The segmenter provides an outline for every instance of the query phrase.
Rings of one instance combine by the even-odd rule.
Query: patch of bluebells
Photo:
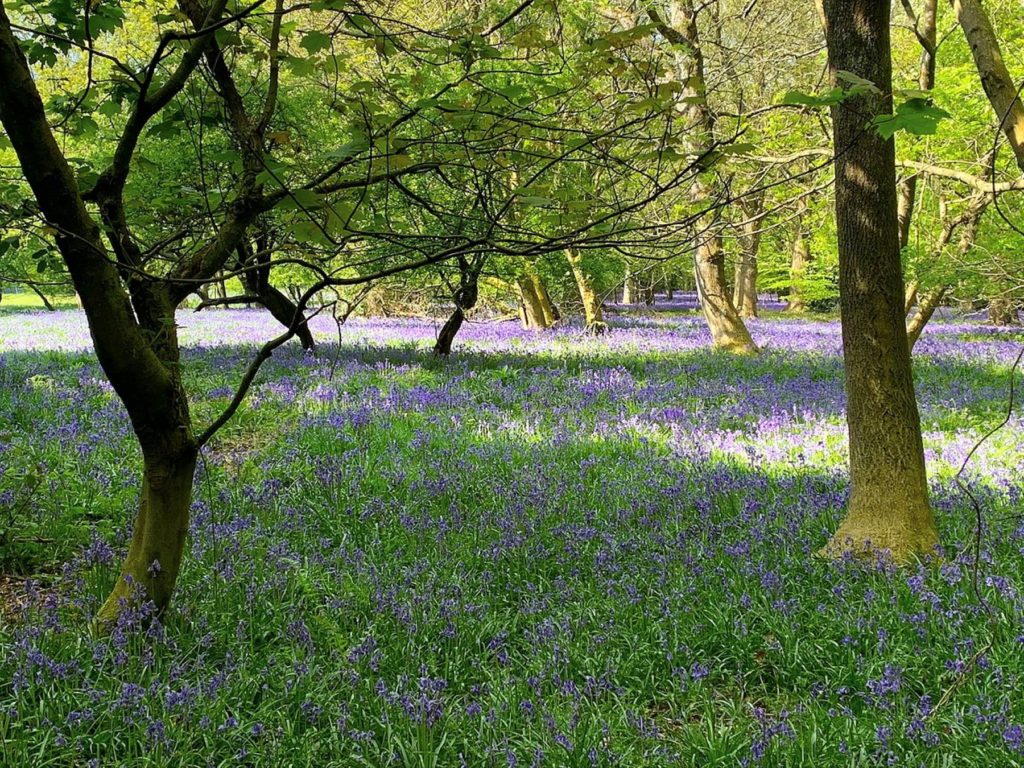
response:
[[[939,566],[898,572],[887,561],[823,563],[813,556],[841,515],[846,496],[842,378],[837,324],[811,320],[756,320],[751,327],[766,353],[751,361],[706,354],[707,333],[683,300],[670,313],[616,316],[612,333],[595,340],[570,324],[536,336],[507,323],[468,324],[447,363],[429,355],[435,325],[417,320],[351,320],[334,349],[326,320],[312,321],[326,346],[318,357],[285,347],[268,363],[244,409],[200,461],[190,529],[191,548],[171,615],[157,622],[149,605],[129,605],[108,637],[91,637],[83,628],[111,587],[127,538],[139,480],[130,427],[88,351],[88,334],[77,313],[0,316],[6,426],[3,459],[43,458],[53,485],[34,511],[62,529],[70,557],[57,574],[25,587],[28,610],[0,623],[0,732],[5,766],[35,765],[41,749],[52,765],[119,765],[140,754],[155,764],[196,765],[692,766],[717,764],[847,766],[860,754],[879,764],[1011,765],[1024,759],[1021,568],[1024,530],[1011,516],[1022,500],[1020,415],[979,452],[967,477],[988,515],[979,585],[995,619],[975,599],[970,547],[973,514],[950,476],[1003,403],[1006,366],[1018,349],[1007,337],[967,323],[936,323],[914,350],[934,497],[947,551]],[[232,311],[182,316],[185,364],[198,423],[219,411],[236,375],[261,341],[279,332],[264,312]]]

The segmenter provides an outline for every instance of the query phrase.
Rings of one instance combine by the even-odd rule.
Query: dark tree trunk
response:
[[[178,282],[141,279],[132,271],[117,266],[137,259],[140,255],[123,228],[123,206],[119,192],[127,175],[127,159],[116,160],[92,190],[114,255],[107,248],[98,225],[87,209],[74,174],[55,139],[28,64],[18,44],[2,3],[0,7],[0,121],[17,155],[22,170],[42,213],[55,229],[54,238],[86,315],[97,358],[112,386],[124,405],[144,456],[144,478],[135,532],[117,584],[98,617],[100,627],[112,622],[133,595],[152,602],[158,615],[166,609],[173,591],[184,550],[197,447],[180,375],[178,342],[174,320],[174,308],[193,288],[190,278],[206,279],[224,264],[256,212],[239,199],[214,246],[203,252],[202,262],[187,262],[177,274]],[[169,100],[184,83],[188,69],[163,83]]]
[[[831,75],[844,70],[872,82],[883,95],[865,94],[848,98],[833,109],[836,180],[836,213],[840,270],[840,298],[847,399],[851,488],[846,516],[824,550],[832,555],[868,549],[888,549],[898,563],[933,553],[939,540],[928,498],[925,463],[905,322],[897,211],[894,143],[864,126],[872,115],[891,113],[890,3],[877,0],[823,0]]]
[[[448,356],[451,352],[453,342],[465,319],[466,313],[474,307],[478,298],[478,286],[479,276],[486,258],[479,254],[469,259],[461,256],[459,260],[460,272],[460,284],[453,297],[454,308],[452,313],[440,331],[434,346],[434,353],[441,356]]]
[[[291,327],[299,313],[297,305],[285,294],[269,283],[271,258],[269,238],[262,236],[257,239],[255,252],[246,242],[239,249],[239,264],[241,280],[246,291],[250,294],[258,297],[260,302],[278,322],[287,328]],[[305,350],[315,350],[315,341],[306,319],[303,316],[296,328],[296,335]]]
[[[35,285],[30,284],[30,288],[41,300],[46,310],[51,311],[55,311],[55,308],[46,295]]]

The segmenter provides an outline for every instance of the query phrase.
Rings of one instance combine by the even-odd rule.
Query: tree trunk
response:
[[[914,279],[906,284],[904,296],[904,315],[909,314],[918,298],[918,293],[920,286],[918,279]]]
[[[922,49],[920,59],[918,81],[919,89],[923,91],[931,91],[935,85],[937,36],[936,32],[937,0],[925,0],[919,16],[913,22],[916,35]],[[918,176],[915,172],[898,185],[898,202],[897,211],[900,251],[908,246],[916,197]],[[913,279],[908,286],[905,295],[905,313],[909,313],[917,294],[917,281]],[[904,6],[910,13],[912,6],[905,2]]]
[[[790,283],[788,291],[786,312],[799,313],[806,312],[806,306],[803,289],[806,278],[806,272],[812,257],[804,225],[804,220],[808,205],[806,197],[801,197],[797,204],[797,210],[793,240],[791,247]]]
[[[908,245],[916,194],[917,174],[913,174],[900,183],[898,189],[898,208],[897,215],[898,223],[899,241],[901,249]]]
[[[909,348],[912,351],[924,328],[928,323],[947,292],[947,286],[939,286],[925,294],[921,299],[916,312],[907,325],[907,332]]]
[[[1012,300],[1002,297],[998,297],[990,300],[988,307],[988,319],[990,324],[1002,326],[1016,325],[1018,322],[1018,310],[1015,304]]]
[[[278,322],[287,328],[291,327],[298,314],[298,307],[288,296],[270,284],[270,247],[268,238],[262,237],[257,240],[257,246],[255,251],[246,243],[239,248],[239,265],[241,282],[249,294],[259,297],[260,302]],[[315,341],[306,318],[302,317],[296,329],[296,334],[304,350],[315,350]]]
[[[744,198],[741,207],[744,217],[740,239],[740,256],[736,263],[734,274],[734,292],[733,301],[741,318],[756,318],[758,314],[757,278],[758,274],[758,254],[761,237],[761,217],[764,195],[760,193],[751,198]]]
[[[521,301],[521,319],[524,328],[530,330],[543,330],[551,326],[545,314],[541,298],[538,293],[534,282],[528,277],[524,276],[518,279]]]
[[[174,308],[192,289],[126,275],[127,292],[118,268],[118,255],[131,259],[138,257],[131,244],[117,237],[117,199],[101,197],[118,184],[105,174],[107,189],[98,184],[96,193],[109,241],[118,254],[110,254],[79,190],[77,180],[55,138],[30,69],[0,1],[0,119],[41,212],[55,230],[54,238],[85,312],[98,361],[127,412],[145,460],[140,514],[123,571],[137,587],[141,598],[152,601],[158,614],[168,606],[183,554],[197,445],[192,433],[186,393],[181,381]],[[100,625],[107,624],[129,603],[120,598],[131,594],[125,577],[120,579],[102,610]],[[230,239],[244,231],[250,219],[231,219],[220,255],[226,258],[237,245]]]
[[[565,253],[575,280],[581,299],[584,311],[586,328],[589,333],[596,334],[601,334],[607,331],[608,327],[604,320],[600,297],[596,293],[593,287],[590,276],[584,267],[582,254],[575,248],[570,247],[565,249]]]
[[[695,256],[695,277],[699,302],[706,322],[711,332],[714,348],[737,354],[752,354],[758,351],[747,329],[732,303],[725,281],[725,259],[718,234],[706,234],[698,244]]]
[[[635,292],[634,281],[634,276],[628,260],[625,265],[625,273],[622,288],[622,304],[630,305],[634,303],[635,299],[634,292]]]
[[[936,240],[930,257],[933,262],[941,261],[945,249],[958,227],[963,226],[958,248],[958,256],[962,259],[973,246],[981,219],[990,201],[989,195],[979,192],[970,201],[965,211],[957,217],[947,217],[947,206],[941,204],[942,227]],[[924,328],[945,296],[948,289],[946,286],[939,286],[926,293],[919,301],[918,310],[907,324],[909,346],[912,351]],[[905,314],[910,311],[911,299],[911,289],[913,285],[913,297],[917,297],[917,280],[907,287],[905,298]]]
[[[534,288],[544,319],[545,327],[550,327],[556,323],[560,318],[560,314],[557,308],[551,299],[545,284],[539,274],[535,271],[531,270],[529,278]]]
[[[882,95],[867,93],[848,98],[833,108],[841,316],[846,383],[851,487],[846,515],[823,551],[829,555],[885,548],[897,563],[932,554],[939,540],[929,502],[923,446],[912,377],[909,346],[906,331],[897,214],[894,143],[863,127],[871,115],[891,113],[890,3],[877,0],[823,0],[829,61],[834,83],[837,72],[844,71],[873,82]]]
[[[440,331],[434,346],[434,354],[442,356],[450,355],[453,342],[465,319],[465,314],[475,306],[478,298],[478,287],[479,275],[485,261],[482,256],[476,256],[472,261],[463,257],[459,258],[460,274],[460,284],[453,297],[454,310]]]
[[[41,300],[46,310],[52,312],[56,309],[43,292],[35,285],[30,284],[30,288]]]
[[[132,540],[117,583],[94,620],[104,630],[111,628],[125,606],[148,600],[153,602],[157,615],[161,615],[169,604],[180,569],[188,526],[197,451],[187,442],[161,455],[146,456],[139,509],[134,523]]]
[[[952,0],[952,4],[973,56],[985,92],[1014,154],[1019,168],[1024,172],[1024,105],[1004,62],[996,36],[980,0]]]
[[[704,62],[697,22],[697,13],[691,0],[672,0],[668,4],[668,18],[663,20],[655,6],[648,7],[648,14],[663,38],[672,45],[673,75],[680,87],[677,92],[677,111],[684,122],[681,139],[689,151],[698,155],[713,146],[715,130],[715,117],[706,99]],[[714,213],[707,213],[696,222],[698,238],[694,255],[694,271],[699,301],[715,348],[739,354],[757,353],[757,348],[734,305],[727,284],[725,272],[725,258]],[[699,176],[691,187],[691,198],[701,203],[718,197]]]

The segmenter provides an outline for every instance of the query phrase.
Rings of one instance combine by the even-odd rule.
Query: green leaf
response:
[[[919,98],[912,98],[898,105],[892,115],[878,115],[871,122],[878,133],[885,139],[889,139],[901,130],[914,135],[932,135],[936,133],[938,124],[941,120],[950,116],[948,112],[932,104],[927,99]]]
[[[300,46],[306,50],[310,55],[314,55],[318,52],[329,48],[331,44],[331,37],[324,33],[316,31],[311,31],[304,34],[300,42]]]

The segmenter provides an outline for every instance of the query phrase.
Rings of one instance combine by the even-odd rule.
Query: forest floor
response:
[[[0,313],[0,573],[41,575],[42,587],[15,579],[27,607],[0,617],[0,764],[7,766],[681,766],[1024,765],[1024,545],[1021,411],[979,449],[963,475],[985,520],[977,579],[973,570],[974,510],[953,477],[977,440],[1006,416],[1009,368],[1024,341],[1020,330],[949,321],[930,326],[915,350],[915,368],[934,503],[946,551],[938,565],[897,571],[884,564],[826,563],[813,556],[841,517],[847,486],[840,335],[835,321],[776,317],[751,323],[763,354],[744,360],[709,352],[701,320],[682,308],[613,317],[611,334],[591,339],[572,326],[532,335],[509,323],[467,325],[448,361],[428,351],[440,323],[411,320],[353,320],[340,331],[317,317],[318,355],[289,346],[268,362],[243,409],[209,446],[198,471],[188,559],[165,627],[130,614],[110,638],[90,638],[86,621],[111,587],[130,524],[139,480],[139,459],[126,417],[95,361],[78,311]],[[280,331],[263,312],[232,310],[180,315],[195,424],[202,427],[223,410],[257,345]]]

